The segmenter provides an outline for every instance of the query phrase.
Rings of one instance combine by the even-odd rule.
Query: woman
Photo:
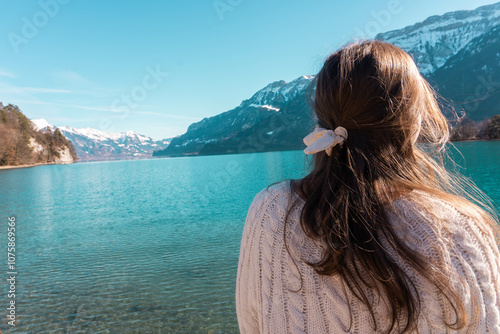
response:
[[[239,325],[242,333],[401,333],[405,332],[432,333],[500,333],[500,305],[499,256],[495,215],[479,200],[484,197],[475,187],[444,170],[442,155],[449,135],[447,122],[440,111],[432,90],[409,55],[393,45],[378,41],[366,41],[349,45],[329,56],[316,78],[313,105],[318,125],[315,131],[305,138],[306,154],[314,154],[314,169],[305,178],[270,186],[256,196],[249,210],[243,234],[238,271],[236,299]]]

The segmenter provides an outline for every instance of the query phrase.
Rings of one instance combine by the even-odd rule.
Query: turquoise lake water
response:
[[[17,326],[12,328],[7,324],[8,286],[4,278],[0,285],[0,328],[7,333],[238,333],[234,301],[235,280],[241,234],[248,207],[256,193],[271,183],[289,178],[298,178],[306,174],[307,166],[302,151],[252,154],[73,164],[0,171],[0,225],[3,277],[7,278],[7,225],[9,216],[16,216],[16,306]],[[500,141],[460,143],[456,145],[466,160],[456,154],[458,162],[465,167],[464,173],[472,178],[496,203],[500,203]]]

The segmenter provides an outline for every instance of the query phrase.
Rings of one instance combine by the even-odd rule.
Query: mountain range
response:
[[[91,128],[72,128],[67,126],[58,128],[74,145],[80,161],[145,158],[149,157],[221,154],[302,149],[302,138],[315,126],[314,116],[308,102],[313,75],[304,75],[290,82],[281,80],[270,83],[233,109],[191,124],[185,133],[177,137],[157,141],[132,131],[117,133],[110,133]],[[443,111],[446,116],[466,115],[473,120],[480,121],[500,113],[500,2],[470,10],[457,11],[438,16],[432,16],[423,21],[404,28],[379,34],[374,38],[395,44],[410,53],[414,58],[421,72],[443,98]],[[38,129],[49,128],[53,131],[57,128],[44,120],[33,120]]]
[[[422,22],[401,29],[378,34],[376,38],[399,46],[413,56],[421,72],[445,100],[445,115],[464,114],[479,122],[500,112],[500,2],[468,11],[458,11],[430,17]],[[184,134],[173,139],[165,149],[153,152],[155,157],[240,153],[299,149],[303,148],[302,138],[314,127],[313,113],[307,101],[309,94],[308,87],[314,76],[309,75],[300,77],[288,83],[282,80],[271,83],[235,108],[191,125]]]
[[[151,157],[154,150],[163,149],[169,145],[171,139],[166,139],[157,141],[151,138],[132,131],[116,133],[105,132],[92,128],[75,128],[64,126],[58,128],[64,136],[72,142],[75,148],[76,153],[80,161],[106,160],[133,159]],[[49,129],[54,132],[57,127],[42,119],[31,120],[36,129],[43,131]]]

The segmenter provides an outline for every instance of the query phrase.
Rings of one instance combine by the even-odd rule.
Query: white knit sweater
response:
[[[243,233],[237,277],[236,306],[239,325],[241,333],[344,333],[349,330],[353,333],[373,333],[373,323],[369,311],[349,293],[344,292],[344,286],[339,277],[318,275],[304,260],[316,262],[321,258],[321,247],[305,236],[300,226],[299,217],[302,205],[291,212],[286,228],[288,252],[284,242],[284,222],[290,196],[298,196],[290,190],[289,182],[283,182],[262,191],[256,196],[249,210]],[[441,251],[452,271],[457,273],[470,287],[469,291],[461,289],[470,319],[478,319],[459,333],[500,333],[500,286],[499,277],[500,259],[498,247],[491,233],[483,233],[484,229],[478,224],[443,202],[434,199],[442,208],[442,213],[447,221],[446,228],[439,228],[408,199],[399,199],[394,204],[399,214],[389,216],[398,234],[407,244],[432,262]],[[454,313],[436,292],[434,286],[407,266],[394,254],[395,258],[416,285],[421,297],[421,311],[418,321],[418,333],[447,333],[442,321],[443,315],[450,321]],[[383,301],[371,296],[375,301],[375,317],[384,326],[388,325],[387,309]],[[477,310],[470,304],[472,293],[479,304]],[[351,320],[347,299],[351,302],[353,316]]]

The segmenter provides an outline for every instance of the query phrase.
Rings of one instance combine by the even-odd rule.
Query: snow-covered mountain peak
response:
[[[500,2],[495,4],[483,6],[473,10],[466,10],[451,12],[438,16],[432,16],[423,21],[404,28],[383,33],[377,35],[375,39],[385,40],[400,47],[413,55],[423,74],[429,74],[444,65],[449,58],[456,54],[473,39],[487,32],[494,27],[500,24]]]
[[[287,83],[283,80],[279,80],[271,83],[267,85],[262,89],[259,92],[273,91],[272,92],[279,90],[282,86],[286,84]]]
[[[280,93],[286,98],[286,102],[294,98],[299,93],[305,91],[305,90],[309,85],[313,79],[315,77],[312,75],[304,75],[288,83],[282,87],[281,86]]]
[[[275,108],[279,108],[284,103],[288,102],[297,96],[301,92],[305,90],[315,76],[309,75],[303,75],[296,79],[289,82],[288,83],[282,80],[271,83],[266,86],[253,95],[250,99],[243,101],[242,106],[245,105],[256,107],[270,106]]]
[[[123,137],[125,133],[116,133],[106,132],[96,129],[88,127],[82,128],[73,128],[66,126],[59,128],[63,133],[65,132],[70,133],[75,135],[84,136],[96,141],[118,140]]]
[[[46,120],[44,119],[34,119],[36,120],[31,120],[37,130],[43,130],[47,128],[48,127],[52,129],[55,128],[55,127]]]

